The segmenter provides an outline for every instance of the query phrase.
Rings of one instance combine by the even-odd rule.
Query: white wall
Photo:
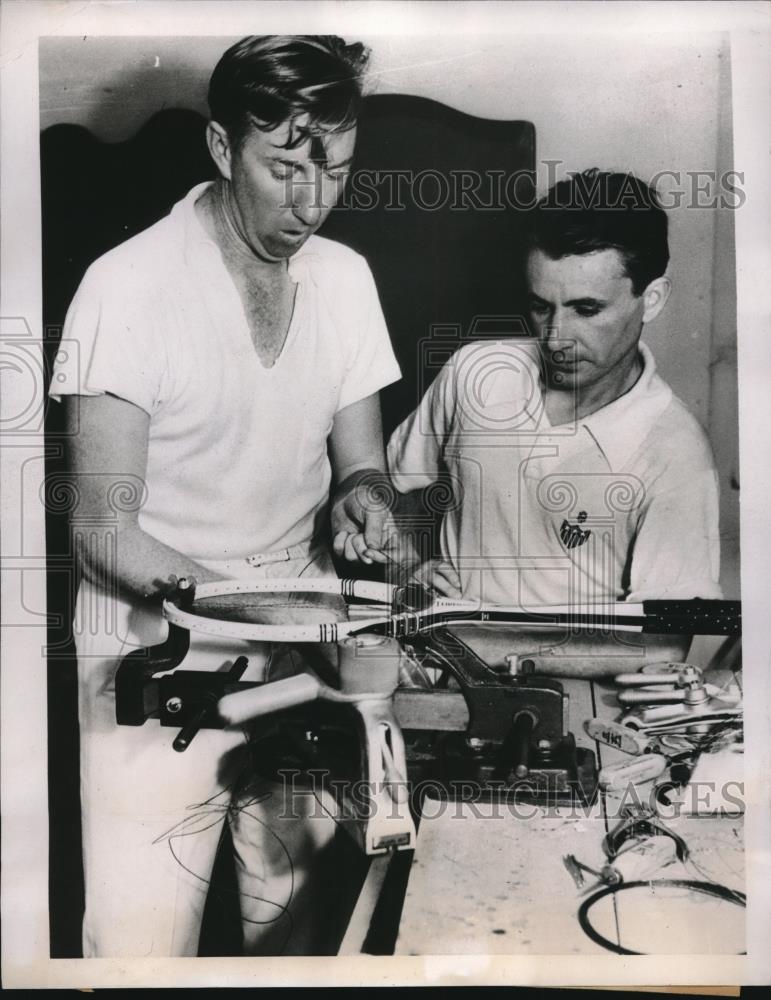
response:
[[[718,460],[723,494],[724,586],[729,594],[738,593],[738,501],[730,480],[738,481],[736,430],[736,320],[732,211],[694,207],[687,172],[732,168],[729,49],[722,34],[593,36],[591,43],[574,36],[536,35],[443,35],[439,30],[432,36],[358,36],[372,48],[371,89],[380,92],[403,92],[434,98],[467,112],[489,118],[524,119],[535,123],[540,185],[543,189],[549,176],[548,160],[560,161],[556,176],[593,166],[631,171],[648,180],[661,171],[679,171],[683,180],[662,179],[660,190],[666,196],[684,190],[683,205],[670,211],[673,296],[666,310],[645,332],[663,374],[711,434]],[[113,142],[133,134],[151,113],[163,107],[188,107],[206,113],[205,95],[209,72],[233,38],[108,38],[88,37],[41,40],[41,128],[56,122],[77,122]]]

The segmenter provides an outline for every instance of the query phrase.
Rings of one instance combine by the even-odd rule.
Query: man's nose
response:
[[[296,189],[293,204],[293,215],[306,226],[312,226],[318,223],[322,215],[324,208],[322,201],[322,186],[317,182],[309,181],[300,185]]]
[[[293,210],[295,217],[305,225],[310,227],[316,225],[319,221],[321,217],[322,211],[320,206],[312,203],[295,206]]]
[[[560,310],[555,310],[542,329],[542,335],[551,351],[569,351],[574,339],[571,334],[569,318]]]

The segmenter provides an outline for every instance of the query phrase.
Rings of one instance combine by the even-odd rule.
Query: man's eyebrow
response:
[[[569,300],[563,303],[568,306],[587,305],[596,306],[603,306],[607,304],[607,301],[599,298],[586,296]]]
[[[302,166],[304,161],[299,159],[292,159],[280,156],[271,156],[270,161],[274,163],[278,163],[289,166]],[[326,170],[331,170],[340,169],[349,166],[353,161],[353,155],[347,159],[334,164],[327,162],[324,165]]]
[[[351,156],[346,159],[333,164],[327,161],[326,168],[330,170],[343,168],[350,165],[353,161],[353,156]]]

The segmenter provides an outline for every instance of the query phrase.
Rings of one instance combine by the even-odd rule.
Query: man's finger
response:
[[[353,544],[354,535],[348,534],[346,537],[344,549],[344,557],[349,561],[353,562],[359,560]]]
[[[345,530],[337,532],[333,539],[333,550],[335,555],[342,557],[344,553],[344,547],[348,534]]]
[[[361,533],[357,533],[356,535],[352,536],[351,543],[353,549],[358,559],[366,564],[370,565],[372,561],[367,554],[367,544],[364,537]]]
[[[430,582],[430,586],[440,595],[446,597],[453,597],[458,596],[459,591],[443,577],[435,573]]]
[[[389,514],[387,509],[381,510],[373,510],[365,512],[364,529],[364,537],[367,547],[378,550],[382,548],[382,541],[384,528]]]
[[[450,563],[442,561],[438,563],[435,569],[435,573],[440,575],[459,591],[461,590],[461,581],[458,573]]]
[[[440,563],[435,567],[431,582],[433,587],[447,597],[459,597],[462,591],[460,579],[458,575],[450,564],[446,563]]]

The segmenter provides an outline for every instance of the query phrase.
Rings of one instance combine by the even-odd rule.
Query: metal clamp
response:
[[[689,857],[689,852],[686,842],[679,836],[671,830],[658,818],[653,810],[642,806],[630,813],[611,831],[607,834],[603,841],[603,850],[611,863],[619,854],[623,845],[629,840],[647,837],[664,836],[671,838],[674,842],[678,860],[684,862]]]

